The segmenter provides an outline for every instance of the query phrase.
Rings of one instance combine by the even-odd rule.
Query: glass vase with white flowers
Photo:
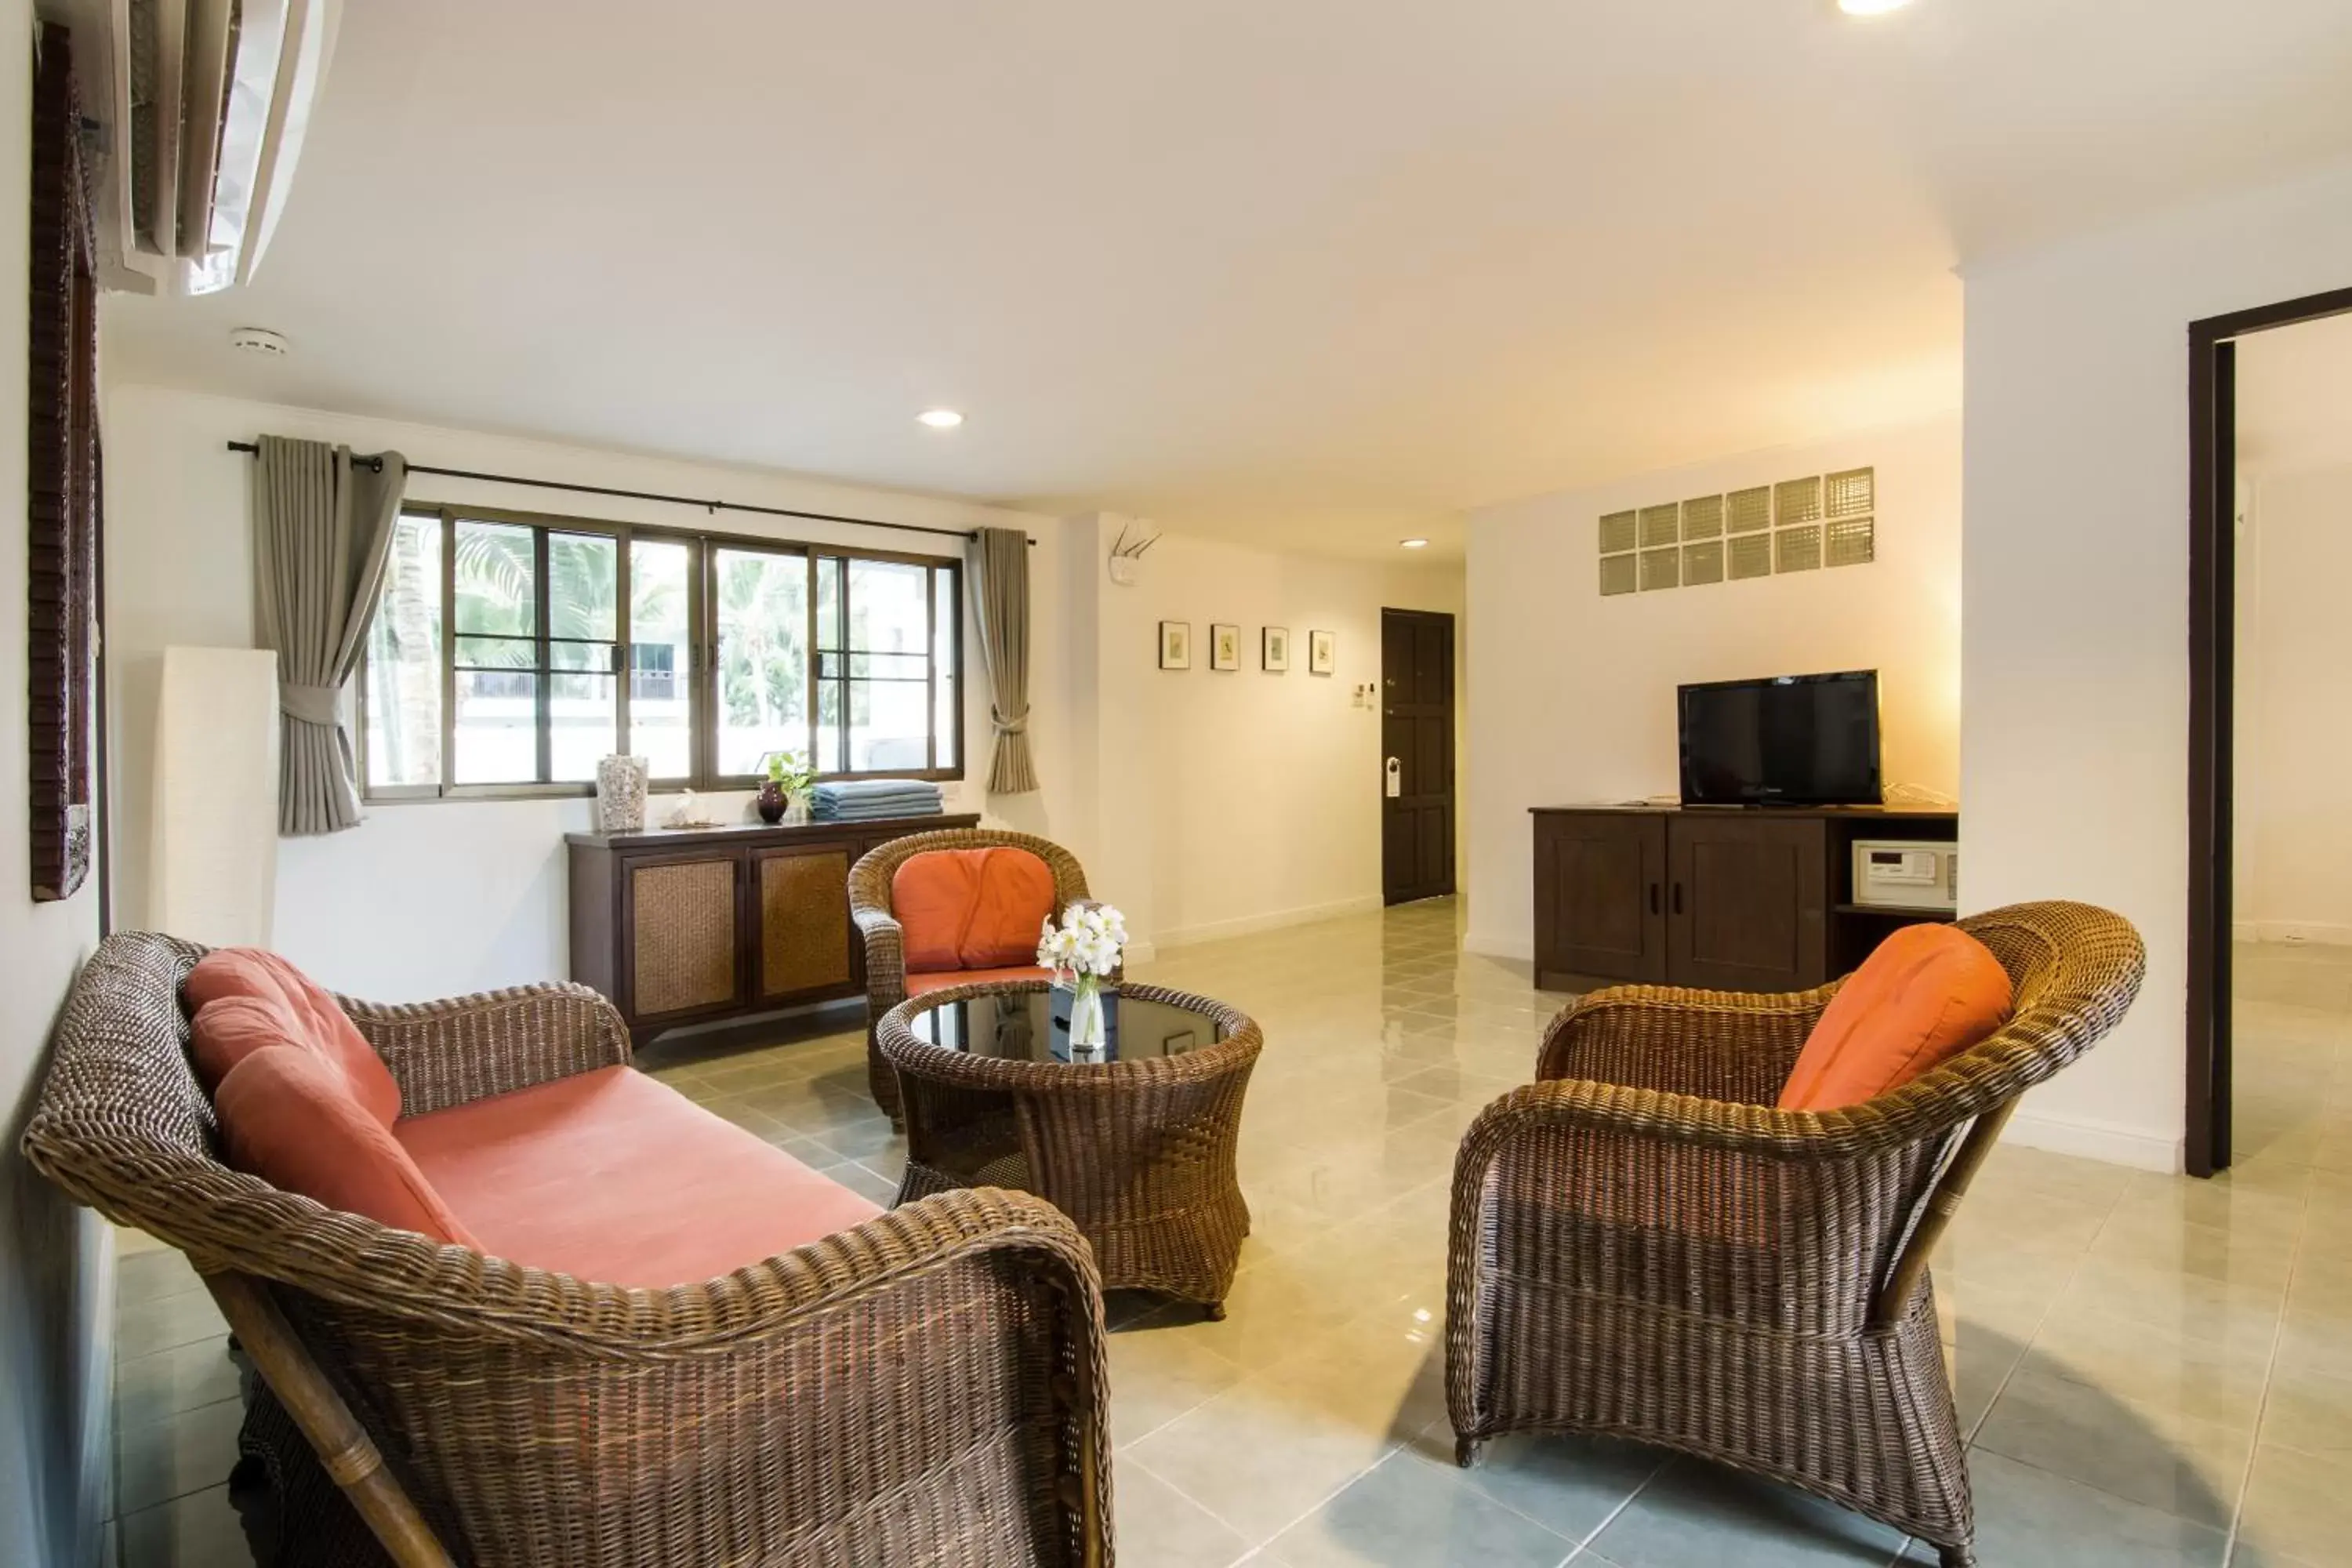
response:
[[[1037,952],[1038,965],[1052,971],[1054,986],[1069,992],[1069,1058],[1075,1062],[1099,1062],[1108,1058],[1108,1038],[1103,995],[1105,984],[1118,974],[1128,937],[1123,914],[1114,907],[1089,901],[1075,902],[1065,910],[1058,925],[1050,917],[1043,923]]]

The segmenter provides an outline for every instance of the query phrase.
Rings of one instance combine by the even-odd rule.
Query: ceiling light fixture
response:
[[[1846,15],[1860,17],[1874,17],[1905,8],[1912,0],[1838,0],[1839,9]]]
[[[1430,542],[1428,539],[1415,537],[1400,541],[1401,547],[1407,549],[1420,549],[1427,547]]]
[[[961,426],[964,420],[964,415],[952,409],[936,408],[922,412],[918,417],[919,423],[935,429],[949,429]]]
[[[234,349],[268,357],[283,357],[290,353],[290,343],[283,335],[268,330],[247,327],[233,330],[229,335],[229,342]]]

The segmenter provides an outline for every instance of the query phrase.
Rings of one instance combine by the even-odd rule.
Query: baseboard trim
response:
[[[2021,1109],[2012,1115],[2002,1135],[2004,1141],[2028,1147],[2163,1173],[2178,1173],[2184,1169],[2184,1141],[2094,1120],[2049,1116]]]
[[[1465,934],[1462,944],[1464,952],[1478,955],[1532,963],[1535,956],[1532,938],[1502,935],[1479,931],[1474,929]]]
[[[1157,931],[1150,943],[1130,943],[1130,957],[1139,949],[1153,951],[1232,938],[1325,920],[1381,910],[1385,905],[1381,896],[1372,895]]]
[[[2237,941],[2247,942],[2337,946],[2352,946],[2352,925],[2332,923],[2276,921],[2240,921],[2233,922],[2233,935]]]

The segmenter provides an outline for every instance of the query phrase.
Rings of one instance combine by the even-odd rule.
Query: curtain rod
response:
[[[978,531],[917,525],[747,503],[588,485],[411,463],[407,473],[696,507],[713,513],[725,510],[968,539],[979,538]],[[226,444],[228,451],[258,457],[258,443],[230,440]],[[353,463],[381,473],[382,458],[353,455]],[[1032,547],[1038,542],[1031,537],[1027,542]]]

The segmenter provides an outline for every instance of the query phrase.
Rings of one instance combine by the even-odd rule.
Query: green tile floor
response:
[[[1244,1118],[1243,1178],[1256,1220],[1224,1323],[1138,1296],[1113,1299],[1110,1359],[1122,1568],[1389,1568],[1454,1563],[1702,1568],[1933,1563],[1933,1552],[1796,1493],[1627,1445],[1560,1439],[1504,1439],[1474,1473],[1453,1468],[1441,1386],[1446,1182],[1459,1131],[1493,1097],[1528,1079],[1541,1027],[1565,999],[1532,991],[1523,967],[1461,953],[1457,908],[1443,900],[1172,951],[1136,976],[1210,993],[1253,1012],[1269,1040]],[[2352,950],[2266,946],[2240,950],[2238,1170],[2211,1184],[2147,1174],[2010,1146],[1996,1153],[1939,1255],[1937,1272],[1976,1484],[1982,1561],[1990,1567],[2321,1568],[2352,1553]],[[179,1256],[123,1237],[118,1384],[118,1538],[125,1568],[246,1562],[222,1486],[234,1456],[236,1391],[217,1318]],[[790,1043],[726,1054],[660,1046],[641,1063],[717,1111],[887,1203],[902,1150],[866,1097],[856,1014],[833,1015]]]

